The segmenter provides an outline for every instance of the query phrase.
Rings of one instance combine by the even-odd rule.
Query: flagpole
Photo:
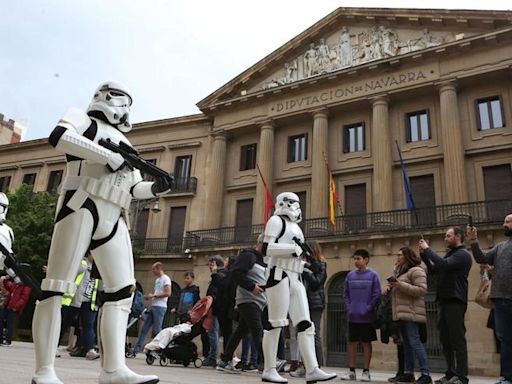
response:
[[[416,223],[416,225],[419,223],[418,216],[415,205],[410,184],[409,179],[402,156],[400,148],[397,139],[395,142],[399,156],[400,163],[403,177],[405,197],[406,197],[406,202],[407,208],[413,212]]]

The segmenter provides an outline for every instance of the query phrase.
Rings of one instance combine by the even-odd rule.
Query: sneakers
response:
[[[276,368],[277,372],[281,372],[283,371],[285,366],[287,362],[288,361],[284,360],[277,359],[276,362]]]
[[[446,376],[444,376],[439,379],[434,381],[435,384],[447,384],[450,379],[452,379],[452,377],[449,377],[445,375]]]
[[[469,380],[461,378],[457,376],[454,376],[448,380],[447,384],[467,384]]]
[[[496,383],[494,384],[512,384],[512,381],[510,380],[505,379],[504,377],[500,377]]]
[[[222,361],[216,366],[216,370],[221,371],[226,373],[235,374],[239,374],[242,372],[234,366],[233,365],[231,361],[227,362]]]
[[[3,346],[10,346],[12,345],[11,341],[5,341],[5,340],[0,344]]]
[[[410,383],[415,383],[415,378],[414,374],[408,373],[404,373],[402,374],[397,376],[396,381],[396,382],[401,384]]]
[[[415,382],[415,384],[432,384],[432,378],[428,375],[422,374]]]
[[[56,352],[55,357],[58,358],[60,358],[61,357],[61,353],[58,347],[56,350]]]
[[[216,368],[217,366],[217,362],[212,359],[204,358],[202,366],[205,367],[209,367]]]
[[[388,378],[387,381],[391,383],[395,383],[397,382],[397,378],[401,376],[402,374],[403,376],[403,372],[397,372],[395,376]]]
[[[100,354],[94,349],[92,349],[87,352],[85,357],[86,357],[87,360],[95,360],[99,358],[100,358]]]
[[[363,382],[370,382],[371,380],[370,372],[368,370],[364,370],[362,373],[360,381],[361,380]]]
[[[355,381],[356,379],[356,375],[355,371],[350,371],[340,376],[340,379],[349,381],[347,380]]]
[[[78,350],[71,352],[68,354],[72,357],[86,357],[86,353],[85,349],[81,348],[78,349]]]
[[[247,372],[258,372],[258,368],[257,365],[251,362],[248,364],[243,364],[242,367],[242,371]]]
[[[306,372],[304,367],[303,364],[300,364],[298,368],[296,370],[292,371],[289,372],[290,376],[295,377],[305,377]]]

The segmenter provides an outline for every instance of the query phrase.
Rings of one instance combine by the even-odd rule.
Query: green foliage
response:
[[[37,193],[32,192],[32,186],[26,185],[22,185],[16,192],[8,193],[9,203],[9,208],[6,223],[12,227],[14,234],[14,239],[13,250],[18,261],[28,263],[32,266],[32,270],[35,277],[40,280],[43,277],[42,266],[47,264],[48,253],[54,224],[54,217],[58,195],[43,192]]]

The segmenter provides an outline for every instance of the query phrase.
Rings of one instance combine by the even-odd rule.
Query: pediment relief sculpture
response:
[[[305,79],[372,61],[396,56],[440,45],[452,37],[432,34],[428,28],[423,29],[420,35],[402,40],[394,29],[386,26],[374,26],[368,30],[351,33],[348,27],[343,27],[338,35],[338,43],[330,46],[326,43],[326,39],[322,38],[316,43],[311,43],[304,54],[290,62],[285,63],[281,75],[264,83],[261,89],[268,89],[291,83],[295,81]]]

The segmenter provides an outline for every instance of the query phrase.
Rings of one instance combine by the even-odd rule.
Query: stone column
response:
[[[312,163],[311,186],[311,218],[325,218],[329,216],[328,197],[328,188],[329,178],[324,156],[328,155],[328,109],[322,109],[313,112],[313,128],[312,151]]]
[[[211,151],[209,173],[207,176],[207,189],[204,222],[203,229],[210,229],[219,228],[221,224],[223,196],[224,188],[225,165],[226,157],[226,135],[223,131],[213,133],[214,137]]]
[[[459,117],[459,113],[456,84],[453,80],[439,85],[440,104],[441,116],[441,128],[442,146],[444,157],[444,168],[445,182],[447,197],[446,203],[451,204],[467,202],[467,188],[464,161],[464,149]]]
[[[388,109],[389,99],[385,96],[379,96],[371,99],[373,112],[372,114],[371,141],[371,148],[373,155],[373,212],[389,211],[393,209],[392,190],[392,164],[391,141],[389,129],[389,120]]]
[[[258,154],[257,159],[257,163],[264,179],[271,194],[272,194],[274,157],[274,122],[270,120],[263,123],[260,129],[260,138],[257,150]],[[253,210],[253,224],[263,224],[265,220],[265,208],[266,194],[262,179],[258,173],[257,174],[256,193]],[[275,200],[274,196],[271,197]]]

